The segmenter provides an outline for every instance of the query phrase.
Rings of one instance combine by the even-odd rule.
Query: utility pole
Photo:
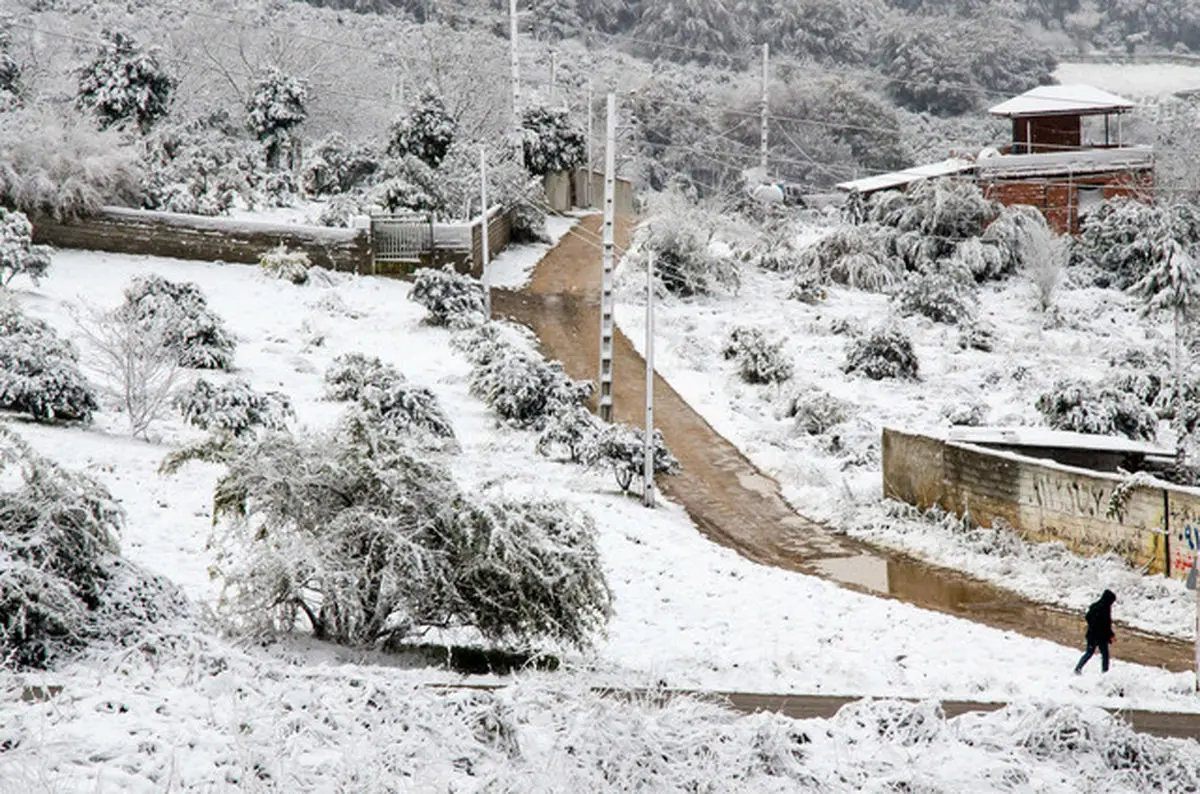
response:
[[[592,77],[588,77],[586,94],[587,110],[586,154],[585,205],[590,208],[593,202],[592,190],[594,117],[594,98]]]
[[[520,126],[519,109],[520,91],[519,76],[518,35],[517,0],[509,0],[510,30],[510,46],[512,97],[513,130],[515,135],[519,132]]]
[[[600,349],[598,411],[601,420],[609,423],[612,419],[613,391],[613,305],[614,227],[616,95],[609,91],[607,98],[604,207],[603,232],[600,324]]]
[[[492,316],[489,266],[490,262],[489,241],[489,233],[490,229],[488,209],[487,186],[487,172],[486,149],[480,146],[480,172],[481,182],[480,187],[481,209],[481,277],[484,296],[484,312],[486,320],[490,321]]]
[[[555,50],[551,49],[549,56],[549,102],[550,106],[554,106],[556,95],[556,65],[557,55]]]
[[[653,306],[654,296],[653,281],[654,255],[651,251],[647,257],[646,291],[645,346],[646,380],[645,389],[645,433],[644,438],[643,503],[646,507],[654,508],[654,364],[654,310]]]
[[[769,108],[769,44],[765,42],[762,46],[762,88],[760,108],[761,118],[760,153],[760,167],[763,173],[763,178],[766,179],[768,163],[768,130]]]

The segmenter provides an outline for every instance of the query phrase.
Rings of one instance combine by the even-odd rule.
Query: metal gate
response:
[[[375,262],[392,262],[411,263],[420,262],[422,254],[431,254],[434,250],[434,228],[431,216],[426,215],[411,214],[409,215],[371,215],[371,232]]]

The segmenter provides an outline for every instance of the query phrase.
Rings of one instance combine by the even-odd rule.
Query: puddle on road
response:
[[[755,468],[734,446],[714,431],[660,376],[655,381],[655,422],[684,469],[680,475],[658,480],[664,495],[684,506],[699,530],[709,539],[731,548],[753,561],[831,580],[856,591],[887,597],[1076,648],[1083,638],[1082,617],[1041,606],[988,583],[834,533],[796,513],[780,496],[778,484]],[[537,336],[547,357],[561,361],[571,378],[594,379],[597,368],[599,254],[581,237],[569,236],[540,263],[528,292],[492,291],[495,315],[528,326]],[[644,402],[644,361],[619,330],[614,340],[614,419],[640,427]],[[1124,629],[1121,643],[1113,649],[1120,659],[1179,670],[1192,670],[1193,660],[1190,644]]]

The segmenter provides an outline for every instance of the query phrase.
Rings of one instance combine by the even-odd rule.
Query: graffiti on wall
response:
[[[1033,479],[1034,500],[1038,507],[1056,512],[1098,518],[1106,518],[1109,494],[1107,488],[1097,483],[1082,483],[1075,479],[1041,473],[1037,473]]]

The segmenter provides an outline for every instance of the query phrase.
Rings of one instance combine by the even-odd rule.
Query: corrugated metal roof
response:
[[[914,167],[902,170],[840,183],[836,187],[841,190],[851,192],[871,193],[876,191],[902,187],[918,180],[948,176],[974,169],[974,162],[960,158],[950,158],[943,161]]]
[[[1082,84],[1040,86],[990,108],[988,113],[1009,117],[1116,112],[1132,109],[1135,105],[1132,101],[1091,86]]]

